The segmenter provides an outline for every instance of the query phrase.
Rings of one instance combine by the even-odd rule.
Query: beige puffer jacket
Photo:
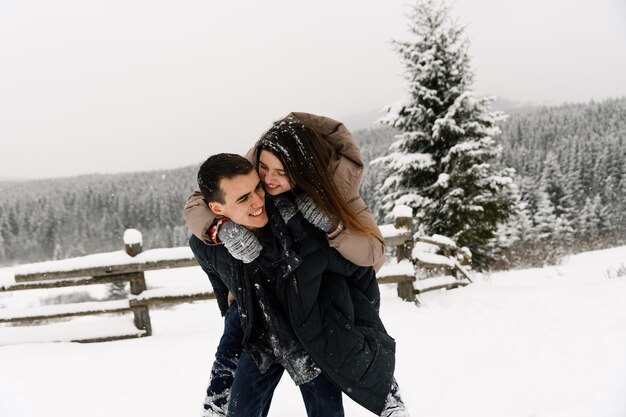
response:
[[[329,241],[330,246],[336,248],[346,259],[360,266],[373,266],[377,272],[385,261],[384,248],[384,240],[376,225],[372,212],[359,195],[359,191],[364,173],[364,166],[358,146],[352,135],[342,123],[326,117],[306,113],[292,112],[286,117],[295,117],[302,120],[318,131],[324,140],[329,141],[338,152],[338,157],[332,158],[328,168],[334,179],[340,193],[346,196],[346,200],[358,215],[359,222],[368,228],[372,228],[378,232],[375,236],[359,234],[348,229],[343,231],[333,239]],[[209,242],[207,231],[216,216],[208,207],[199,191],[195,191],[188,199],[183,210],[183,216],[186,223],[191,232],[205,242]],[[255,165],[253,158],[253,148],[245,156]]]

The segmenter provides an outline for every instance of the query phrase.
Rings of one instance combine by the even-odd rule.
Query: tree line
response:
[[[506,113],[490,110],[494,99],[476,97],[471,90],[474,78],[465,30],[452,16],[450,8],[437,0],[418,0],[409,19],[410,39],[394,40],[392,44],[404,66],[404,76],[407,82],[407,99],[388,107],[381,122],[399,131],[383,156],[372,161],[379,170],[374,182],[373,209],[381,217],[399,204],[411,207],[420,234],[444,234],[471,250],[477,268],[534,265],[555,261],[563,254],[594,247],[618,244],[624,240],[623,198],[624,194],[624,100],[608,100],[603,102],[519,112],[506,124]]]
[[[72,257],[98,252],[119,250],[123,249],[122,236],[126,228],[135,228],[143,232],[144,248],[184,246],[189,236],[181,217],[182,207],[187,196],[194,190],[197,165],[179,169],[111,175],[88,175],[69,178],[28,181],[0,181],[0,261],[2,265]]]
[[[520,191],[519,212],[500,228],[492,244],[497,254],[493,264],[504,266],[537,264],[567,253],[622,244],[626,241],[626,121],[626,99],[612,99],[599,102],[528,109],[514,113],[501,124],[501,164],[515,169],[514,181]],[[137,227],[143,234],[145,248],[184,246],[190,236],[181,216],[182,205],[196,186],[195,181],[198,165],[180,169],[109,175],[90,175],[60,179],[0,182],[0,262],[4,265],[70,257],[121,249],[123,230]],[[399,132],[386,126],[352,132],[360,145],[364,161],[369,162],[385,154]],[[363,198],[378,214],[379,224],[389,222],[376,199],[376,192],[383,169],[368,164],[362,187]]]
[[[502,127],[503,163],[514,168],[520,193],[519,211],[510,222],[502,228],[497,245],[505,263],[519,264],[525,258],[557,258],[563,254],[623,244],[626,239],[626,137],[626,98],[541,108],[515,114]]]

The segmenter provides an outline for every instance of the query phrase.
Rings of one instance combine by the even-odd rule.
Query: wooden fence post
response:
[[[133,257],[142,252],[142,236],[140,232],[134,229],[127,229],[124,234],[125,251],[129,256]],[[146,336],[151,335],[151,324],[148,306],[139,304],[133,307],[134,321],[136,327],[146,331]],[[145,281],[144,271],[132,273],[132,276],[129,281],[130,283],[130,293],[133,295],[138,295],[147,289]]]
[[[397,293],[400,298],[406,301],[416,302],[416,299],[413,284],[412,282],[401,282],[397,284]],[[403,259],[407,259],[411,261],[413,245],[413,240],[412,238],[402,244],[396,246],[396,257],[398,263]],[[412,232],[413,230],[413,217],[397,216],[396,215],[394,225],[396,229],[405,228]]]

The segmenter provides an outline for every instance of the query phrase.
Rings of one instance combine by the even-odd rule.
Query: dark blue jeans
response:
[[[284,369],[281,365],[273,364],[264,374],[259,371],[251,355],[244,351],[239,361],[231,392],[231,397],[228,408],[228,417],[256,417],[267,416],[274,391],[282,376]],[[324,375],[320,375],[311,381],[299,386],[303,398],[308,417],[344,417],[341,391],[330,382]]]
[[[242,353],[242,342],[243,336],[237,304],[235,301],[226,313],[224,323],[224,332],[220,340],[216,353],[206,397],[204,404],[204,408],[209,415],[225,416],[228,408],[228,416],[243,417],[264,417],[268,415],[274,391],[283,374],[284,368],[279,365],[273,365],[264,375],[260,372],[251,356],[247,353]],[[300,386],[301,393],[309,417],[344,417],[341,392],[325,376],[321,375],[309,382]]]
[[[242,343],[243,335],[237,303],[234,301],[227,311],[224,318],[224,331],[219,343],[215,356],[215,360],[212,369],[208,388],[206,398],[204,402],[204,408],[209,415],[226,416],[226,408],[229,399],[238,362],[242,352]]]

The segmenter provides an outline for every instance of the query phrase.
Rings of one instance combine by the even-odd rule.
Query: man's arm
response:
[[[222,316],[224,316],[230,305],[229,298],[230,291],[223,282],[219,274],[214,271],[209,272],[205,271],[213,287],[217,302]]]
[[[207,275],[211,283],[222,316],[224,316],[229,306],[228,296],[229,290],[218,272],[209,260],[209,251],[219,250],[217,246],[207,246],[194,235],[190,240],[190,246],[197,262],[202,269]]]

